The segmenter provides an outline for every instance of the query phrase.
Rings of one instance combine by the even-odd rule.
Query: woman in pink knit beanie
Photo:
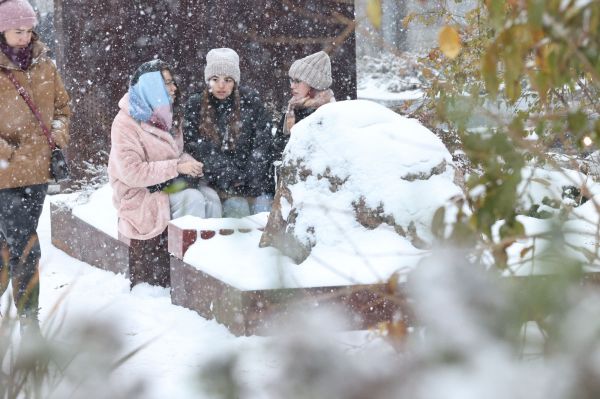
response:
[[[0,296],[4,293],[8,283],[12,280],[13,294],[19,315],[22,334],[33,337],[39,337],[38,311],[39,285],[39,263],[41,252],[36,231],[47,191],[50,174],[50,148],[40,124],[44,124],[59,147],[63,148],[68,144],[69,98],[55,65],[47,55],[47,47],[39,40],[33,29],[37,24],[37,17],[31,5],[25,0],[0,0],[0,250]],[[28,94],[38,112],[37,117],[21,94],[22,88]]]
[[[27,28],[32,28],[36,26],[38,22],[35,12],[29,3],[25,0],[0,0],[0,32],[5,32],[10,29]]]

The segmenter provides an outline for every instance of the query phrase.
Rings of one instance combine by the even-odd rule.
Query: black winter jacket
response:
[[[283,152],[290,138],[290,136],[283,133],[286,115],[286,113],[284,113],[281,118],[275,135],[273,138],[272,150],[270,156],[270,167],[269,171],[270,181],[272,181],[272,186],[271,191],[275,192],[275,179],[274,177],[277,173],[273,164],[276,161],[281,161]],[[314,108],[299,108],[294,111],[295,115],[295,122],[297,123],[310,115],[317,110]]]
[[[241,127],[234,150],[222,150],[220,143],[216,144],[206,137],[200,137],[199,129],[201,116],[202,92],[192,95],[186,104],[184,116],[184,151],[188,153],[204,164],[204,176],[212,187],[231,195],[248,196],[256,196],[273,191],[270,173],[270,156],[272,148],[271,122],[259,97],[257,92],[240,85],[240,117]],[[216,118],[216,124],[221,140],[233,114],[234,100],[233,95],[222,101],[210,95],[210,103],[215,108]]]
[[[286,113],[284,113],[281,118],[275,137],[273,139],[273,145],[272,162],[274,161],[281,160],[283,151],[289,140],[290,136],[283,133],[285,121]],[[307,117],[317,110],[314,108],[300,108],[295,110],[294,109],[295,119],[295,123],[297,123],[303,119]]]

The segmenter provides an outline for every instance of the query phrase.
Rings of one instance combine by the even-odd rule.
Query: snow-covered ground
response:
[[[146,347],[109,375],[93,374],[90,365],[74,363],[85,382],[77,392],[86,394],[86,398],[123,397],[127,390],[141,381],[144,387],[141,395],[129,397],[156,398],[204,398],[215,397],[205,393],[199,381],[200,372],[208,362],[230,353],[244,353],[247,359],[235,378],[258,398],[263,397],[261,386],[266,381],[271,381],[279,369],[279,362],[268,349],[277,344],[279,337],[235,337],[223,326],[212,320],[207,320],[190,310],[171,304],[169,290],[144,284],[138,285],[130,292],[128,279],[124,276],[101,270],[72,258],[51,245],[49,203],[53,199],[50,195],[45,204],[38,231],[42,248],[41,271],[40,317],[45,335],[56,335],[57,344],[72,344],[75,338],[93,326],[102,329],[102,333],[113,337],[116,342],[107,349],[116,357],[128,353],[149,342]],[[340,351],[356,353],[379,351],[386,353],[392,348],[368,331],[361,332],[329,333],[325,339]],[[53,397],[83,397],[68,395],[77,383],[65,386],[66,392],[58,390]],[[8,293],[2,297],[3,309],[8,302]],[[86,339],[103,341],[97,334]],[[95,392],[94,387],[103,390]],[[100,345],[102,351],[108,350]]]
[[[91,359],[87,353],[77,353],[67,372],[68,377],[50,398],[83,397],[87,399],[106,398],[225,398],[226,388],[217,384],[231,365],[231,380],[242,389],[239,398],[301,397],[285,395],[292,390],[297,393],[307,389],[324,397],[362,397],[346,395],[375,382],[389,393],[420,392],[411,397],[420,398],[510,397],[545,398],[567,397],[572,383],[577,384],[579,373],[564,377],[563,372],[581,363],[576,343],[544,362],[523,362],[515,359],[510,349],[487,329],[486,321],[501,317],[488,307],[503,309],[506,299],[492,286],[482,287],[473,269],[461,271],[447,265],[451,258],[445,256],[430,261],[429,271],[415,288],[420,300],[417,304],[428,325],[428,339],[420,344],[418,335],[405,344],[411,350],[403,355],[397,354],[383,337],[373,332],[331,332],[333,316],[308,322],[300,317],[277,337],[235,337],[213,320],[206,320],[190,310],[171,304],[169,290],[142,284],[129,291],[129,281],[123,276],[100,270],[70,257],[50,244],[49,202],[65,196],[48,197],[40,222],[39,232],[43,255],[41,262],[41,317],[44,333],[53,337],[52,346],[69,346],[81,338],[89,351],[94,348],[110,360],[144,347],[112,372],[97,372],[98,352]],[[574,308],[569,324],[575,329],[590,357],[599,352],[587,349],[596,325],[592,323],[595,305],[593,296]],[[553,180],[559,184],[581,177],[571,173],[539,171],[528,188],[530,201],[537,202],[552,189],[546,183]],[[522,356],[538,358],[544,344],[533,326]],[[93,212],[106,219],[105,228],[112,229],[111,206],[81,205],[80,215]],[[464,361],[443,366],[434,361],[436,354],[450,349],[465,356]],[[552,224],[539,219],[520,217],[528,233],[549,229]],[[592,202],[588,201],[576,211],[597,226],[597,214]],[[401,379],[404,374],[414,376],[414,384]],[[582,239],[573,234],[573,243],[581,243]],[[529,242],[518,242],[518,248],[525,248]],[[308,387],[297,386],[303,382],[312,382]],[[9,301],[7,293],[2,299],[3,305]],[[597,185],[591,185],[592,192],[597,192]],[[17,343],[19,338],[16,332],[13,338]]]
[[[506,298],[494,286],[486,285],[472,268],[448,267],[453,258],[446,255],[431,260],[425,274],[415,280],[414,293],[421,299],[417,304],[428,327],[427,340],[422,341],[419,334],[405,343],[408,352],[397,354],[386,340],[371,331],[335,333],[335,315],[310,321],[300,317],[277,337],[235,337],[215,321],[203,319],[194,312],[171,304],[168,290],[143,284],[129,291],[129,281],[123,276],[103,271],[69,257],[50,243],[49,198],[46,202],[38,230],[43,254],[41,262],[41,317],[44,333],[53,337],[52,346],[68,346],[82,338],[88,350],[96,350],[93,356],[83,352],[77,354],[66,371],[67,377],[50,398],[83,397],[87,399],[112,398],[237,398],[243,399],[319,397],[376,398],[408,397],[457,399],[487,397],[560,398],[569,396],[578,385],[578,372],[565,373],[581,365],[580,348],[591,358],[600,352],[589,346],[596,323],[590,323],[597,297],[591,297],[575,308],[569,322],[580,339],[571,343],[567,352],[560,352],[543,362],[519,360],[503,340],[494,333],[499,311],[506,306]],[[144,347],[119,367],[99,372],[97,363],[135,351],[138,347]],[[542,343],[535,330],[523,351],[522,356],[539,358]],[[451,362],[438,362],[439,353],[456,354],[457,358]],[[6,304],[8,298],[6,294],[1,302]]]
[[[374,101],[386,106],[392,107],[400,105],[408,101],[415,101],[423,98],[424,79],[417,61],[417,55],[409,53],[404,53],[400,56],[385,52],[381,57],[364,56],[357,59],[357,98]]]

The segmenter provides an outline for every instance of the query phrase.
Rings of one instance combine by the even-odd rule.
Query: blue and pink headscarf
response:
[[[148,123],[166,131],[170,131],[173,124],[173,101],[169,95],[161,73],[161,69],[168,69],[165,63],[159,60],[154,60],[141,65],[135,73],[129,88],[129,112],[131,117],[140,122]]]

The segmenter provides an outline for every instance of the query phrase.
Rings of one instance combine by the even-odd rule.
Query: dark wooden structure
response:
[[[358,285],[300,288],[248,290],[241,290],[211,276],[173,256],[171,256],[171,282],[172,286],[171,297],[172,303],[194,310],[204,318],[213,319],[224,325],[235,335],[269,335],[277,332],[298,312],[309,313],[317,309],[324,309],[330,306],[343,310],[348,320],[350,329],[357,330],[373,328],[380,322],[403,320],[408,324],[412,322],[408,314],[409,307],[405,300],[391,295],[386,291],[386,284]]]
[[[311,312],[317,307],[334,306],[343,309],[349,320],[351,329],[368,329],[380,322],[402,320],[408,324],[412,323],[409,307],[405,298],[390,295],[387,284],[355,285],[321,287],[242,290],[203,272],[183,261],[184,252],[198,239],[210,239],[216,234],[228,235],[234,234],[234,230],[205,231],[183,230],[169,224],[169,235],[171,303],[191,309],[208,319],[214,319],[225,326],[235,335],[267,335],[274,332],[294,312]],[[132,256],[127,238],[117,239],[78,218],[68,206],[51,204],[51,236],[53,245],[76,258],[101,269],[129,276],[130,266],[135,260]],[[243,234],[248,229],[239,229],[235,234]],[[156,262],[166,262],[162,257],[156,257]],[[169,259],[164,266],[168,267]]]
[[[127,277],[129,273],[129,247],[128,243],[117,239],[105,233],[90,225],[83,220],[72,214],[71,208],[58,204],[50,203],[51,219],[51,244],[73,257],[101,269],[117,273],[122,273]]]
[[[73,257],[98,268],[116,273],[120,273],[131,280],[133,285],[144,282],[156,285],[168,286],[170,278],[169,267],[169,257],[166,234],[147,240],[132,240],[119,234],[118,238],[113,237],[89,224],[73,214],[71,208],[65,205],[51,203],[51,241],[53,245]]]
[[[257,88],[271,111],[280,110],[288,94],[287,70],[294,60],[323,49],[331,55],[334,80],[333,89],[338,99],[356,98],[356,84],[354,20],[354,2],[349,0],[134,0],[126,2],[111,0],[99,1],[55,0],[54,26],[57,43],[56,58],[73,101],[72,142],[69,154],[73,162],[74,181],[90,177],[90,169],[86,163],[101,165],[106,164],[110,145],[110,126],[118,108],[117,103],[126,90],[129,77],[141,63],[157,57],[172,63],[180,79],[180,87],[184,99],[202,84],[206,53],[213,47],[231,47],[241,55],[241,83]]]

